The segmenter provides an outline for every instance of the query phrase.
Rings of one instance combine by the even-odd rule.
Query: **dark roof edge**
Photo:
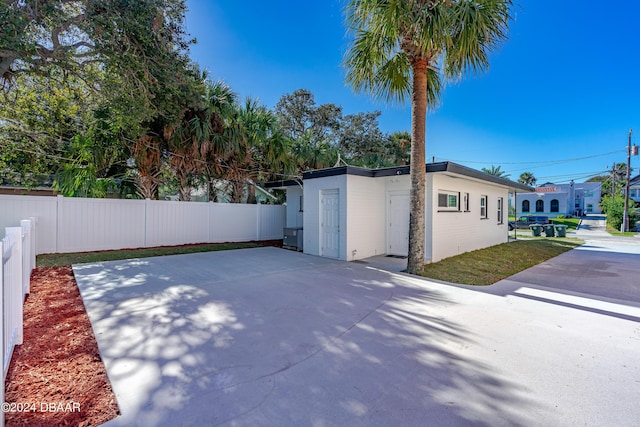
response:
[[[342,175],[352,175],[369,177],[373,177],[375,170],[353,166],[340,166],[336,167],[314,170],[303,172],[303,180],[310,179],[319,178]]]
[[[535,191],[533,187],[516,182],[506,178],[499,177],[465,166],[451,162],[443,162],[439,163],[427,164],[427,172],[438,172],[445,171],[462,175],[490,182],[511,188],[511,189],[526,192],[530,192]],[[439,170],[430,170],[430,165],[432,165]]]
[[[263,187],[272,189],[277,188],[281,188],[291,186],[297,186],[302,184],[301,180],[280,180],[278,181],[271,181],[264,184]]]
[[[438,162],[425,164],[427,173],[446,172],[453,173],[489,182],[510,188],[511,189],[526,192],[531,192],[535,190],[532,187],[515,182],[508,179],[495,176],[452,162]],[[377,169],[371,169],[352,166],[340,166],[336,167],[309,171],[303,173],[303,180],[343,175],[351,175],[369,177],[383,177],[409,174],[410,170],[410,166],[401,166]],[[299,185],[298,181],[292,180],[286,181],[278,181],[270,182],[265,185],[266,188],[273,188]]]

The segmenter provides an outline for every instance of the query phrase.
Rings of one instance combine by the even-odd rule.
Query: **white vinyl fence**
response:
[[[285,205],[253,205],[205,202],[190,202],[108,199],[66,198],[62,196],[26,196],[0,195],[0,227],[5,227],[31,215],[37,218],[37,232],[36,253],[61,253],[201,243],[237,242],[282,239],[285,222]]]
[[[5,227],[4,236],[0,242],[0,286],[3,300],[0,306],[0,322],[2,322],[2,372],[0,390],[0,402],[4,402],[4,388],[5,378],[15,346],[23,343],[23,306],[25,295],[30,292],[30,281],[31,273],[35,266],[36,255],[35,250],[35,230],[36,221],[34,217],[27,220],[22,220],[19,227]]]

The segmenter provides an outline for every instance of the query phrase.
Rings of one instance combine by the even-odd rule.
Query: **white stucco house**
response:
[[[600,205],[602,193],[602,183],[598,182],[576,183],[572,182],[568,184],[560,184],[546,183],[536,188],[534,192],[524,193],[518,193],[515,202],[517,216],[530,214],[541,215],[546,215],[550,217],[557,217],[558,215],[573,216],[582,216],[583,214],[590,213],[598,214],[602,213]]]
[[[369,169],[347,166],[305,172],[301,181],[280,181],[267,184],[268,188],[287,189],[286,227],[302,229],[304,253],[351,261],[384,254],[389,255],[406,256],[408,252],[410,178],[408,166],[379,169]],[[426,164],[425,262],[433,262],[462,253],[506,242],[508,238],[508,213],[506,209],[509,192],[523,191],[530,192],[532,188],[503,178],[499,178],[452,162]]]

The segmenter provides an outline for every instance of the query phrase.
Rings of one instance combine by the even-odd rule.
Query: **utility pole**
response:
[[[631,147],[631,143],[632,129],[630,129],[628,136],[627,159],[626,177],[625,194],[625,201],[624,206],[623,221],[621,225],[622,230],[621,231],[625,232],[629,232],[629,224],[628,213],[629,197],[630,175],[630,169]]]
[[[615,196],[616,180],[616,173],[615,162],[613,162],[612,166],[611,175],[612,179],[611,196],[613,197]]]

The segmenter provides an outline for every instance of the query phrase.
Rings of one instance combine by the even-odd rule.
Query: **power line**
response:
[[[606,169],[601,171],[591,172],[580,172],[568,174],[550,175],[537,177],[538,180],[545,180],[557,178],[580,177],[589,177],[607,174],[609,173]]]
[[[489,164],[488,163],[500,165],[517,165],[540,164],[558,164],[568,162],[583,160],[591,158],[600,157],[627,151],[623,149],[609,152],[587,156],[566,159],[550,160],[535,161],[521,162],[501,162],[495,161],[487,162],[489,161],[466,160],[459,160],[442,158],[436,157],[436,159],[444,161],[449,161],[461,163]]]

